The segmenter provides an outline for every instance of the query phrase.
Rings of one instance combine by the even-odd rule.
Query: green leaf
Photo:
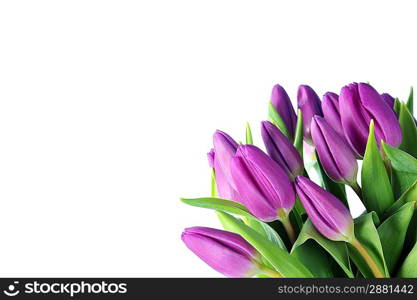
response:
[[[223,215],[223,220],[228,223],[229,228],[233,228],[232,232],[239,232],[242,237],[261,253],[261,254],[275,269],[277,271],[285,277],[296,278],[303,278],[307,277],[311,279],[312,275],[311,273],[306,267],[301,264],[299,260],[292,256],[284,250],[279,248],[273,243],[251,228],[232,216],[224,213],[219,213]]]
[[[407,107],[410,113],[413,114],[413,108],[414,104],[412,103],[414,103],[413,98],[413,87],[410,88],[410,92],[407,102]]]
[[[286,126],[285,122],[284,122],[279,114],[274,107],[270,101],[269,103],[269,108],[268,106],[269,112],[269,119],[271,123],[272,123],[279,128],[284,135],[290,140],[292,140],[292,139]]]
[[[407,203],[397,212],[384,221],[377,229],[379,234],[382,247],[388,270],[391,274],[399,259],[402,252],[405,239],[407,231],[409,224],[414,212],[414,203]]]
[[[234,214],[246,217],[255,218],[244,206],[239,203],[231,201],[218,198],[202,198],[188,199],[180,198],[182,202],[192,206],[204,208],[213,209],[217,211],[220,211]]]
[[[246,144],[248,144],[252,145],[253,143],[252,133],[251,130],[250,125],[248,122],[246,125]]]
[[[413,199],[415,200],[411,202],[414,206],[414,214],[411,219],[409,223],[409,227],[407,233],[405,242],[404,247],[404,249],[410,250],[417,241],[417,199]]]
[[[400,149],[408,153],[417,159],[417,129],[415,121],[411,113],[407,108],[406,104],[402,103],[401,102],[400,107],[399,122],[402,129],[402,142],[400,146]]]
[[[388,277],[389,275],[388,269],[385,261],[381,243],[376,226],[379,225],[379,220],[377,216],[374,212],[372,212],[363,215],[354,220],[355,225],[354,226],[355,235],[357,239],[364,247],[368,252],[379,268],[379,269],[384,270],[385,275]],[[348,244],[349,254],[353,261],[360,271],[365,278],[373,278],[374,276],[372,272],[367,264],[362,257],[352,245]]]
[[[368,211],[375,211],[379,216],[389,207],[394,203],[394,197],[388,175],[378,148],[374,133],[374,124],[371,120],[368,140],[364,157],[363,162],[361,178],[364,205]]]
[[[297,239],[292,248],[291,253],[295,251],[310,239],[315,241],[319,245],[333,258],[349,278],[353,278],[354,276],[351,269],[348,256],[347,248],[345,242],[338,242],[330,240],[322,236],[315,228],[311,221],[307,219]]]
[[[344,184],[337,183],[328,177],[321,164],[319,157],[318,156],[316,152],[317,163],[314,166],[320,179],[322,183],[322,187],[334,195],[344,203],[346,207],[349,207],[348,204],[346,192]]]
[[[294,144],[295,148],[296,148],[301,156],[302,159],[303,157],[303,117],[302,112],[299,108],[298,111],[297,120],[295,133]]]
[[[401,196],[384,214],[384,218],[386,218],[390,216],[401,208],[405,203],[409,202],[413,202],[417,201],[417,181],[415,181]]]
[[[287,249],[284,243],[281,238],[276,231],[272,229],[269,225],[259,220],[252,218],[244,218],[244,223],[256,231],[276,245],[278,247],[284,250],[288,250]]]
[[[330,278],[334,277],[333,275],[331,262],[328,255],[324,249],[313,240],[309,240],[295,248],[290,255],[296,258],[312,272],[314,278]]]
[[[399,115],[400,111],[400,105],[401,103],[399,99],[397,98],[396,98],[394,103],[394,107],[393,108],[397,115]]]
[[[403,278],[417,278],[417,243],[416,243],[405,259],[396,275],[396,277]]]
[[[382,147],[389,160],[390,160],[393,171],[393,175],[392,177],[395,197],[398,198],[417,180],[417,159],[405,152],[382,142]]]

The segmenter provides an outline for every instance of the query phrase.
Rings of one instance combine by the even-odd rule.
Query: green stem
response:
[[[351,187],[360,199],[363,201],[363,195],[361,187],[359,186],[358,182],[356,182],[350,185]]]
[[[375,262],[372,258],[369,253],[359,241],[355,238],[350,242],[352,246],[356,248],[356,249],[363,258],[368,265],[375,277],[376,278],[385,278],[384,272],[381,271]]]
[[[295,244],[294,243],[296,239],[296,235],[293,227],[290,221],[289,217],[285,217],[287,218],[283,218],[281,221],[286,231],[288,237],[291,243],[291,244]]]

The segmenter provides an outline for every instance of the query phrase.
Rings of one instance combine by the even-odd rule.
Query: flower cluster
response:
[[[269,118],[260,124],[263,143],[266,151],[254,145],[251,129],[247,126],[245,144],[238,143],[224,131],[215,131],[213,138],[213,147],[208,154],[209,165],[212,169],[212,196],[206,198],[182,199],[186,204],[215,210],[224,230],[201,227],[187,228],[181,236],[187,247],[214,269],[229,277],[417,277],[417,230],[416,225],[417,179],[417,123],[413,116],[413,89],[406,103],[385,93],[380,93],[367,83],[353,83],[343,87],[338,94],[328,91],[321,99],[311,87],[304,85],[299,86],[297,97],[298,109],[297,114],[285,89],[279,85],[274,86],[269,104]],[[366,210],[357,218],[352,217],[349,205],[360,200]]]

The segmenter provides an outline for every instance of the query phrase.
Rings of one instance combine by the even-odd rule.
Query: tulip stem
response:
[[[375,277],[376,278],[383,278],[385,277],[384,272],[381,271],[377,265],[363,245],[355,238],[350,242],[352,246],[356,248],[356,249],[363,258],[368,265]]]
[[[278,272],[260,263],[259,262],[258,266],[263,274],[264,274],[270,277],[277,278],[283,278],[283,276]]]
[[[286,231],[288,237],[291,243],[291,244],[295,244],[294,243],[296,239],[296,235],[293,227],[290,221],[289,217],[285,217],[287,218],[283,218],[281,221]]]
[[[358,182],[356,182],[352,184],[351,187],[360,199],[363,200],[363,196],[361,187],[359,186]]]

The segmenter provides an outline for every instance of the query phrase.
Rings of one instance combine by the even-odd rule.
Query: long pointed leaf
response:
[[[378,233],[380,237],[382,247],[387,266],[390,273],[393,271],[400,257],[402,251],[408,227],[414,211],[414,203],[406,203],[400,210],[391,216],[382,223],[378,228]]]
[[[413,114],[414,98],[413,87],[410,88],[410,92],[407,102],[407,107],[411,114]]]
[[[311,273],[306,267],[301,264],[299,260],[292,256],[287,252],[280,248],[251,228],[232,216],[224,213],[219,214],[223,214],[223,218],[228,224],[229,228],[233,228],[233,232],[238,231],[242,237],[261,253],[264,258],[281,274],[285,277],[294,278],[303,278],[307,277],[311,279],[312,275]]]
[[[333,258],[348,277],[353,278],[354,276],[351,269],[349,261],[346,243],[342,242],[338,242],[330,240],[324,237],[316,230],[314,226],[309,219],[305,223],[297,239],[292,248],[291,253],[295,251],[299,247],[309,240],[313,240],[323,248]]]
[[[417,201],[417,181],[415,181],[401,196],[390,208],[386,210],[384,214],[384,218],[386,218],[398,211],[405,203],[410,202]]]
[[[296,130],[295,132],[294,145],[296,149],[297,149],[301,157],[303,158],[303,118],[302,111],[299,109],[298,108],[297,117]]]
[[[291,140],[291,137],[285,123],[279,114],[274,107],[270,101],[268,106],[269,112],[269,119],[271,123],[272,123],[279,128],[284,135],[290,140]]]
[[[399,149],[390,146],[382,142],[382,146],[384,151],[391,163],[393,171],[393,181],[394,193],[397,199],[417,180],[417,159],[405,152]]]
[[[248,122],[246,125],[246,144],[250,144],[251,146],[253,143],[253,139],[250,125]]]
[[[354,229],[356,238],[361,242],[364,247],[381,270],[384,270],[385,276],[389,277],[388,269],[385,261],[382,247],[381,243],[375,223],[379,225],[377,221],[378,219],[377,215],[373,212],[362,215],[355,219],[355,224]],[[372,272],[368,265],[354,247],[348,244],[349,254],[353,261],[360,271],[365,278],[370,278],[374,277]]]
[[[334,277],[332,269],[331,259],[324,249],[313,240],[309,240],[295,248],[291,253],[291,255],[298,259],[302,263],[311,271],[315,278],[330,278]]]
[[[417,278],[417,243],[416,243],[405,259],[399,270],[397,274],[397,277],[402,278]]]
[[[405,104],[401,102],[399,118],[400,125],[402,129],[402,142],[400,146],[400,149],[408,153],[417,159],[417,127],[414,119],[412,115]]]
[[[244,206],[239,203],[231,201],[218,198],[203,198],[187,199],[181,198],[180,200],[184,203],[193,206],[204,208],[213,209],[217,211],[220,211],[234,214],[246,217],[255,218]]]
[[[372,120],[370,126],[369,135],[363,162],[361,178],[364,205],[368,211],[375,211],[379,216],[394,203],[394,197],[389,178],[377,145],[374,133],[374,124]]]

